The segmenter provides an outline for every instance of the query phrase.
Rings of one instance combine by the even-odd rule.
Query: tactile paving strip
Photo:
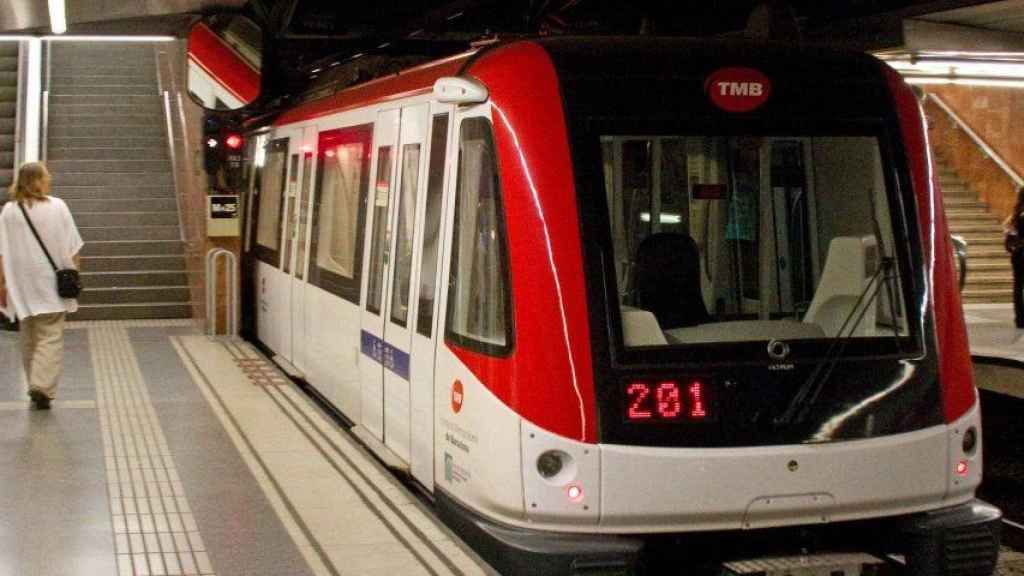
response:
[[[256,386],[281,386],[285,385],[289,382],[275,366],[261,358],[236,358],[235,361],[249,380]]]
[[[214,571],[154,409],[125,326],[116,324],[98,324],[87,327],[96,381],[97,405],[101,427],[119,576],[150,576],[213,575]]]

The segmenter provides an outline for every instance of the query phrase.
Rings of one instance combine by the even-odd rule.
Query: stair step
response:
[[[969,251],[971,246],[993,245],[1003,247],[1005,240],[1002,233],[983,232],[965,232],[956,234],[961,236],[968,242]]]
[[[77,225],[83,228],[108,227],[154,226],[177,226],[179,222],[177,211],[166,212],[81,212],[73,214]]]
[[[102,213],[122,211],[126,208],[141,212],[167,212],[176,213],[178,208],[176,198],[134,198],[126,197],[114,199],[70,199],[66,200],[69,207],[74,214],[85,213]]]
[[[143,95],[128,95],[122,96],[113,101],[109,96],[97,95],[55,95],[51,94],[49,106],[51,110],[55,110],[71,105],[109,105],[124,106],[151,105],[155,104],[161,107],[163,106],[163,98],[154,90],[153,94]]]
[[[180,240],[116,240],[114,241],[92,241],[86,242],[81,253],[83,257],[122,256],[175,255],[183,255],[185,244]]]
[[[55,160],[162,160],[166,162],[169,157],[168,149],[166,145],[141,148],[99,148],[95,147],[89,148],[84,147],[74,148],[50,148],[47,152],[47,159],[51,162]]]
[[[128,135],[100,136],[58,136],[50,135],[47,140],[48,150],[63,149],[71,150],[76,149],[125,148],[141,148],[166,150],[168,146],[168,141],[164,134],[145,136]]]
[[[46,163],[53,173],[108,173],[114,172],[121,173],[151,173],[170,172],[171,166],[169,160],[136,160],[124,159],[122,160],[51,160]]]
[[[173,186],[173,179],[170,172],[149,173],[135,172],[97,172],[75,173],[51,170],[54,185],[58,188],[65,186],[117,186],[121,187],[128,186]]]
[[[87,126],[49,126],[47,137],[71,137],[100,138],[123,137],[135,138],[142,137],[149,138],[165,136],[165,129],[163,123],[145,126],[125,126],[111,123],[105,125]]]
[[[146,319],[178,319],[191,318],[193,310],[191,303],[146,303],[144,304],[97,305],[86,305],[80,306],[78,312],[69,315],[68,320],[72,321],[95,320],[123,320]]]
[[[14,150],[14,134],[0,134],[0,150],[8,151],[9,150]]]
[[[5,71],[18,71],[18,60],[17,56],[0,56],[0,70]]]
[[[105,227],[87,227],[79,226],[79,230],[83,239],[87,244],[91,241],[132,240],[181,240],[181,232],[178,225],[170,226],[135,226],[112,229]]]
[[[1009,258],[1009,256],[1001,244],[997,246],[995,245],[977,245],[973,246],[968,244],[968,267],[975,259],[988,258]]]
[[[93,115],[70,115],[52,116],[48,125],[49,129],[83,126],[104,126],[115,124],[128,130],[138,127],[157,126],[163,126],[165,120],[162,113],[150,113],[148,114],[123,114],[115,116]]]
[[[102,200],[128,198],[175,198],[175,191],[173,186],[167,184],[161,185],[151,185],[147,184],[129,185],[60,185],[55,184],[52,190],[53,195],[66,200],[80,199],[89,200]]]
[[[185,262],[182,255],[168,255],[166,256],[87,256],[82,258],[82,272],[131,272],[154,271],[185,271]]]
[[[0,102],[0,117],[11,118],[16,117],[17,107],[17,103],[8,101],[6,102]]]
[[[58,96],[74,95],[85,96],[96,96],[107,95],[111,96],[120,95],[155,95],[158,88],[154,85],[127,85],[109,84],[107,85],[83,86],[52,86],[51,94]]]
[[[141,272],[82,272],[82,285],[87,288],[105,288],[159,286],[188,286],[187,275],[184,271],[145,271]]]
[[[969,257],[968,264],[968,268],[972,274],[977,271],[982,272],[993,271],[1004,272],[1012,274],[1012,266],[1009,260],[1009,255],[1005,253],[999,258],[979,258]]]
[[[0,101],[17,101],[17,88],[8,86],[0,86]]]
[[[967,222],[959,220],[955,222],[950,222],[951,233],[956,234],[989,233],[993,233],[1002,236],[1002,227],[998,220],[992,219],[987,219],[986,221],[978,222]]]
[[[0,132],[7,133],[13,133],[15,130],[15,118],[0,118]]]
[[[91,70],[85,71],[80,70],[78,74],[68,75],[63,73],[55,75],[51,73],[50,82],[51,88],[60,87],[108,85],[144,85],[155,89],[157,83],[155,74],[144,70],[136,71],[126,67],[125,71],[130,73],[110,74],[112,73],[99,74]]]
[[[948,219],[960,219],[985,218],[998,223],[999,221],[997,216],[988,211],[987,207],[983,204],[978,203],[974,206],[964,205],[951,207],[947,206],[945,210]]]
[[[19,45],[17,41],[8,41],[4,40],[0,42],[0,56],[9,57],[17,57],[19,49]]]
[[[164,108],[162,100],[151,100],[153,101],[131,104],[112,103],[108,105],[98,104],[89,104],[67,103],[56,105],[51,105],[49,112],[51,121],[61,117],[89,115],[93,116],[114,117],[129,114],[149,114],[158,115],[163,119]]]
[[[151,303],[189,303],[191,298],[189,286],[145,286],[147,287],[119,288],[97,288],[85,289],[78,300],[82,304],[128,304]]]

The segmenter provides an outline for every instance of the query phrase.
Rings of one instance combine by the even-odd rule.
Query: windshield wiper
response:
[[[867,312],[881,293],[882,283],[889,284],[893,279],[890,275],[895,263],[892,257],[883,257],[871,278],[837,332],[824,356],[797,392],[785,411],[773,422],[778,426],[801,420],[808,406],[814,403],[837,364],[847,344],[854,338],[854,334]],[[899,333],[895,316],[892,320],[894,327],[894,337],[898,340]],[[890,308],[893,304],[890,297]],[[892,295],[891,288],[888,293]]]

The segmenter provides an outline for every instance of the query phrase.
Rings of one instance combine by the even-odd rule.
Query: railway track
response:
[[[1004,515],[1002,534],[1003,546],[997,571],[1000,576],[1024,576],[1024,422],[1019,415],[1024,414],[1024,366],[1016,362],[976,358],[975,374],[981,400],[983,417],[984,461],[983,481],[978,493],[979,497],[999,507]]]

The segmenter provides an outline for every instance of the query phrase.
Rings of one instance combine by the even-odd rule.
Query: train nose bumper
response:
[[[924,576],[987,576],[995,572],[999,549],[1002,515],[1000,510],[980,500],[974,500],[965,504],[909,516],[903,528],[906,546],[906,560],[912,574]]]

